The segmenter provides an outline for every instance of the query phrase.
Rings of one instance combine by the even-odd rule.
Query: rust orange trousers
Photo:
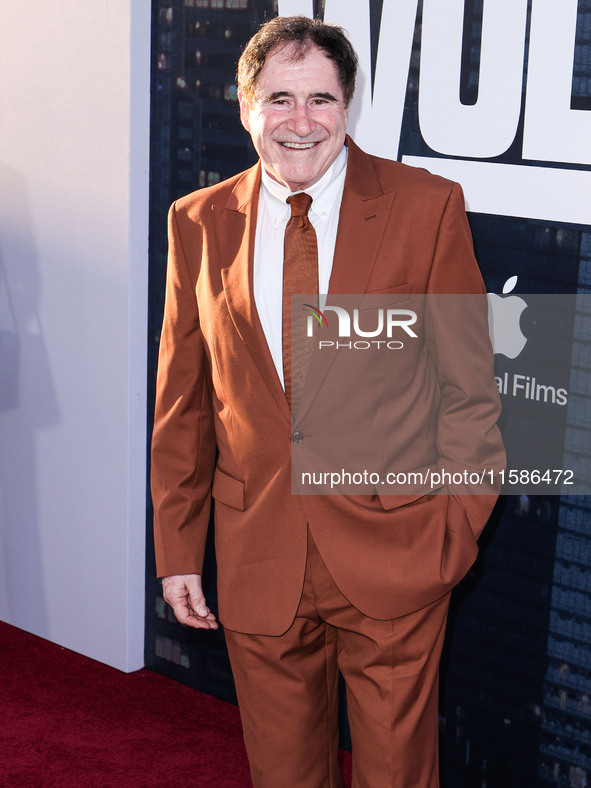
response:
[[[286,634],[276,637],[243,634],[226,630],[226,637],[235,681],[254,788],[341,788],[342,782],[338,762],[337,684],[339,668],[345,680],[353,759],[353,788],[438,788],[438,674],[450,594],[420,611],[392,620],[376,620],[365,616],[349,603],[335,584],[309,534],[306,572],[301,600],[294,622]]]

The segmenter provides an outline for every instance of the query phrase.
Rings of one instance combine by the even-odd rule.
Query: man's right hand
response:
[[[195,574],[183,575],[169,576],[162,578],[163,595],[164,599],[172,608],[177,619],[181,624],[195,628],[218,629],[218,624],[213,613],[208,609],[202,589],[201,575]]]

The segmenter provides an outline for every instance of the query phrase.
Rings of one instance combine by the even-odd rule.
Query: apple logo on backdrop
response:
[[[520,316],[528,305],[522,298],[515,296],[502,297],[496,294],[488,294],[489,313],[488,311],[489,332],[494,354],[501,354],[510,359],[516,358],[522,351],[527,341],[520,327]],[[513,290],[517,282],[518,276],[512,276],[504,283],[503,292],[505,296]]]

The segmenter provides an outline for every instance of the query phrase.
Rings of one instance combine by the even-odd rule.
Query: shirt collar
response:
[[[320,219],[325,219],[336,206],[337,210],[341,205],[335,201],[344,183],[347,160],[347,147],[343,146],[337,157],[320,180],[304,191],[312,197],[313,201],[310,211],[317,215]],[[289,206],[285,200],[294,193],[271,177],[262,164],[261,185],[261,195],[272,218],[275,223],[281,222],[289,211]]]

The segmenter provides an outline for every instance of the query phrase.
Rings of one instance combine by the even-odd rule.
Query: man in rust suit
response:
[[[219,626],[202,595],[200,575],[211,501],[214,497],[220,616],[225,632],[236,685],[253,781],[256,788],[317,788],[342,785],[337,759],[337,675],[340,668],[346,682],[355,786],[437,787],[437,692],[438,668],[450,592],[475,560],[477,538],[490,513],[495,495],[425,494],[425,490],[354,495],[295,495],[290,486],[290,455],[311,434],[304,406],[292,414],[285,394],[282,352],[282,266],[290,194],[304,192],[313,198],[308,216],[317,236],[319,294],[483,293],[483,285],[474,257],[460,186],[422,171],[365,154],[346,134],[348,108],[354,92],[356,56],[341,29],[302,17],[272,19],[249,42],[239,62],[238,83],[241,118],[261,159],[252,169],[176,201],[169,215],[169,259],[165,312],[160,351],[152,465],[156,556],[165,596],[181,624],[208,629]],[[485,317],[472,328],[472,342],[455,353],[425,351],[419,388],[411,398],[399,381],[387,409],[403,435],[413,435],[406,470],[448,462],[482,469],[502,464],[503,451],[496,425],[498,405]],[[413,408],[416,398],[424,400],[420,417]]]

